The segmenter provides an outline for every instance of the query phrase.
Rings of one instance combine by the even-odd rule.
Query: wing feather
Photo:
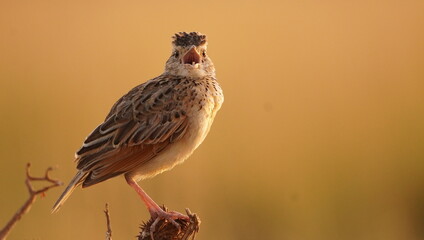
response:
[[[169,144],[178,140],[184,135],[188,126],[188,121],[186,115],[188,105],[183,104],[187,95],[178,94],[185,91],[177,91],[179,81],[170,81],[166,79],[154,79],[144,84],[140,85],[133,89],[119,100],[112,108],[105,121],[96,128],[86,139],[83,146],[77,153],[77,168],[89,173],[83,183],[84,187],[92,185],[117,175],[125,173],[147,162],[160,152],[167,148]]]

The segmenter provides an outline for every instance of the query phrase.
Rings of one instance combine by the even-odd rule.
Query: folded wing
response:
[[[133,89],[126,95],[121,98],[112,108],[109,114],[103,123],[98,126],[86,139],[83,146],[77,153],[77,167],[80,171],[88,173],[82,184],[84,188],[110,178],[127,172],[146,163],[162,151],[167,148],[169,144],[178,140],[185,134],[188,124],[186,113],[187,107],[184,103],[187,96],[182,94],[176,87],[173,82],[154,79]]]

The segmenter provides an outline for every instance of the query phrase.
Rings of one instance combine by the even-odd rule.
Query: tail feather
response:
[[[64,203],[69,197],[75,189],[77,187],[81,184],[87,175],[87,172],[85,172],[79,171],[74,177],[61,195],[54,205],[52,209],[52,213],[53,213],[57,212]]]

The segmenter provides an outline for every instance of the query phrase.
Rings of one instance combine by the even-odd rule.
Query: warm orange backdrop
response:
[[[25,162],[32,162],[34,174],[40,174],[48,166],[58,166],[53,175],[68,182],[75,172],[73,155],[89,132],[102,121],[113,103],[132,87],[160,74],[170,53],[170,36],[177,31],[201,31],[209,36],[209,53],[216,65],[218,78],[224,90],[226,99],[209,136],[199,150],[183,165],[141,184],[158,203],[166,203],[171,209],[182,211],[188,206],[203,219],[199,240],[257,239],[327,240],[332,239],[424,239],[424,1],[391,1],[240,1],[93,1],[1,0],[0,9],[0,226],[6,222],[28,195],[23,183]],[[38,201],[12,232],[9,239],[103,239],[106,226],[102,210],[106,201],[110,204],[114,239],[135,239],[138,223],[148,217],[148,212],[121,176],[85,190],[77,189],[58,214],[50,215],[50,208],[63,188],[50,191],[46,198]]]

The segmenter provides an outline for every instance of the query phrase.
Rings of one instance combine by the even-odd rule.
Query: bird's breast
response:
[[[138,176],[137,179],[142,179],[152,177],[160,173],[168,170],[181,163],[190,156],[193,152],[205,139],[210,129],[216,114],[220,108],[223,101],[222,92],[215,93],[215,91],[205,91],[205,89],[199,88],[194,90],[197,93],[195,98],[191,98],[191,100],[186,101],[188,111],[187,112],[188,127],[183,137],[177,141],[169,145],[165,150],[161,152],[153,159],[139,168],[134,174]]]

